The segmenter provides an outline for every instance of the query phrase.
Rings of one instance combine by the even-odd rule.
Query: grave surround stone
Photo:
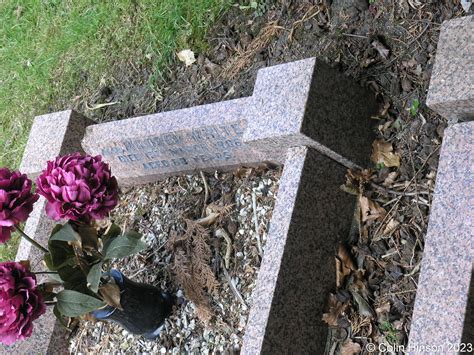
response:
[[[29,175],[30,178],[36,178],[46,166],[46,162],[53,159],[60,154],[65,154],[78,151],[83,151],[78,137],[83,137],[87,126],[94,123],[84,116],[72,110],[67,110],[59,112],[38,116],[34,120],[29,138],[27,142],[20,167],[20,171]]]
[[[259,75],[253,96],[245,98],[107,123],[95,124],[71,110],[42,116],[35,119],[21,166],[24,172],[37,177],[47,162],[59,155],[83,149],[86,153],[103,155],[122,186],[152,182],[173,174],[189,173],[200,170],[230,169],[242,165],[250,165],[268,161],[284,165],[280,190],[258,281],[244,342],[243,353],[290,351],[295,344],[308,351],[322,352],[321,347],[326,340],[326,329],[321,320],[322,313],[329,291],[335,287],[333,258],[338,238],[345,234],[353,209],[353,198],[339,190],[347,166],[365,164],[372,141],[369,137],[370,117],[376,110],[375,100],[371,94],[338,75],[334,69],[314,59],[310,59],[274,67]],[[36,323],[34,335],[25,342],[20,342],[5,351],[52,353],[66,353],[65,337],[50,314]],[[54,224],[45,217],[44,200],[39,201],[25,229],[44,244]],[[39,260],[32,248],[21,242],[18,259],[31,258]],[[332,97],[339,98],[336,107],[325,102]],[[351,134],[345,142],[344,128]],[[281,86],[281,80],[287,80],[287,86]],[[33,270],[42,267],[38,261]],[[296,147],[304,143],[310,147]]]
[[[429,107],[443,116],[450,120],[474,120],[474,114],[474,15],[472,15],[444,22],[442,26],[437,48],[434,66],[432,71],[429,89],[426,103]]]
[[[334,260],[335,246],[347,235],[354,211],[354,198],[338,188],[346,173],[345,168],[309,147],[297,147],[289,149],[280,183],[277,202],[274,209],[263,260],[258,275],[257,284],[252,296],[252,305],[244,338],[242,354],[274,354],[287,353],[318,354],[324,351],[328,330],[321,317],[326,306],[329,293],[334,290],[336,272]]]
[[[427,353],[423,349],[428,346],[435,347],[442,353],[457,353],[466,345],[465,351],[474,345],[474,278],[473,274],[474,250],[474,158],[474,60],[474,15],[443,22],[426,104],[450,122],[462,121],[453,124],[445,130],[441,151],[434,195],[424,249],[409,337],[408,353]]]
[[[428,231],[425,240],[425,244],[410,334],[410,346],[414,349],[429,345],[443,346],[445,351],[456,352],[454,347],[450,349],[450,345],[460,344],[464,341],[474,344],[474,324],[466,321],[469,316],[472,322],[472,314],[467,314],[468,298],[472,296],[472,275],[474,256],[474,122],[466,122],[453,125],[445,130],[444,139],[440,159],[433,202],[430,215]]]

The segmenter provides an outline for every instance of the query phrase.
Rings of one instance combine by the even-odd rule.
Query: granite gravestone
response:
[[[423,347],[434,346],[442,353],[456,353],[474,348],[474,300],[473,287],[474,239],[474,120],[474,15],[443,22],[441,30],[427,101],[428,106],[451,122],[468,121],[453,124],[445,130],[441,151],[435,189],[424,250],[409,338],[409,351],[415,353],[422,352]]]
[[[150,182],[173,174],[216,169],[231,169],[243,164],[250,165],[266,161],[283,163],[288,148],[303,145],[310,146],[350,168],[364,163],[370,153],[371,131],[371,115],[375,114],[377,106],[373,96],[324,63],[313,58],[259,70],[253,96],[245,98],[95,125],[87,126],[82,145],[87,154],[102,154],[110,164],[115,174],[123,185],[133,185]]]
[[[335,287],[333,257],[338,238],[348,230],[353,210],[353,199],[338,189],[347,167],[364,165],[370,151],[371,137],[371,117],[377,110],[374,96],[314,58],[260,70],[253,96],[245,98],[107,123],[95,124],[72,110],[36,117],[22,163],[23,172],[36,176],[55,155],[83,149],[86,153],[103,155],[122,185],[135,185],[154,181],[173,174],[189,173],[200,170],[230,169],[242,165],[250,165],[268,161],[284,165],[279,191],[255,292],[242,351],[248,354],[292,351],[295,346],[310,352],[322,352],[327,330],[321,319],[328,292]],[[7,351],[66,353],[64,338],[56,330],[50,314],[47,321],[36,327],[33,337]],[[37,239],[45,241],[54,225],[45,219],[43,204],[39,203],[27,227]],[[22,242],[18,258],[31,257],[32,250]],[[44,150],[49,145],[55,148]]]
[[[465,121],[474,120],[474,15],[464,17],[444,22],[442,26],[437,48],[436,57],[431,76],[429,89],[426,103],[432,109],[449,120],[458,120]]]

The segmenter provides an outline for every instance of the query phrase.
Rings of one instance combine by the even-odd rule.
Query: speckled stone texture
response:
[[[437,176],[434,196],[425,243],[424,252],[409,339],[409,344],[412,348],[429,345],[444,346],[444,353],[449,353],[449,344],[460,344],[461,341],[474,343],[472,315],[472,275],[474,258],[474,122],[457,123],[445,130]],[[466,307],[471,310],[471,314],[466,314]]]
[[[86,126],[94,122],[74,111],[68,110],[35,117],[20,167],[20,171],[27,174],[32,178],[37,177],[46,166],[46,162],[55,158],[60,154],[65,154],[77,151],[82,151],[80,141],[84,135]]]
[[[85,151],[91,154],[101,154],[110,164],[121,185],[133,185],[151,182],[171,175],[218,169],[222,170],[233,169],[242,165],[253,165],[266,160],[277,161],[282,159],[281,152],[265,155],[243,144],[242,136],[247,126],[247,121],[254,107],[254,101],[251,97],[195,107],[89,126],[82,144]]]
[[[474,15],[464,17],[444,22],[441,29],[438,45],[427,98],[427,105],[432,109],[448,119],[469,120],[474,120]]]
[[[5,346],[0,343],[0,354],[67,354],[67,335],[63,327],[56,321],[56,317],[53,315],[51,307],[48,307],[48,311],[37,320],[34,323],[33,333],[31,337],[23,341],[19,341],[11,346]],[[41,244],[46,246],[50,234],[55,223],[47,217],[45,211],[46,200],[42,197],[35,205],[34,209],[27,222],[25,228],[25,232]],[[32,271],[43,271],[47,269],[42,262],[43,257],[43,253],[27,242],[22,239],[16,258],[17,261],[24,260],[30,260]]]
[[[373,140],[371,116],[376,114],[378,107],[374,95],[323,62],[314,58],[294,62],[261,69],[258,74],[253,96],[256,101],[257,113],[258,117],[249,120],[248,127],[244,135],[244,141],[263,151],[272,151],[276,148],[309,145],[347,166],[354,166],[353,163],[366,167],[371,150],[371,144]]]
[[[344,179],[346,169],[311,148],[299,147],[289,150],[280,182],[278,197],[273,214],[261,267],[259,271],[256,288],[252,296],[252,305],[246,329],[242,351],[243,354],[320,354],[324,352],[327,334],[327,328],[321,319],[329,293],[335,289],[335,267],[334,256],[338,241],[348,232],[354,208],[354,198],[340,190],[339,186]]]

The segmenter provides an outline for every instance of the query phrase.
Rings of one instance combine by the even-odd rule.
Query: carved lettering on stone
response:
[[[139,166],[145,170],[157,170],[180,166],[201,164],[209,162],[226,161],[234,158],[234,151],[242,148],[242,137],[245,127],[245,121],[241,120],[227,124],[207,126],[188,130],[182,130],[144,138],[126,140],[112,143],[102,149],[101,153],[105,159],[110,160],[126,166]]]

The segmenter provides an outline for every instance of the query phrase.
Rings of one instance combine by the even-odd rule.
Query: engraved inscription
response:
[[[137,139],[129,139],[114,143],[102,149],[102,155],[109,160],[115,160],[124,165],[137,167],[138,164],[143,170],[157,170],[170,169],[174,167],[200,165],[220,161],[224,162],[235,157],[235,151],[242,148],[242,137],[246,125],[245,121],[241,120],[221,125],[206,126],[189,130],[178,131]]]

